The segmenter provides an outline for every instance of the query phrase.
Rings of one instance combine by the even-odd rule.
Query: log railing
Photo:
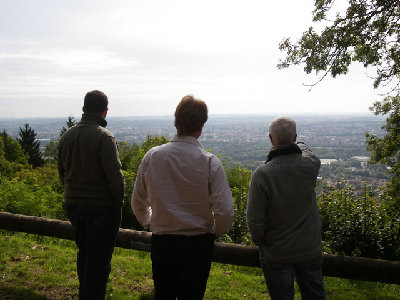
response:
[[[324,254],[323,265],[323,275],[326,276],[377,282],[400,284],[400,262],[357,257],[341,256]],[[73,229],[69,222],[57,220],[0,212],[0,229],[23,232],[65,239],[73,240]],[[213,261],[226,264],[256,267],[260,267],[257,247],[216,242]],[[144,251],[150,251],[151,243],[151,233],[124,229],[120,229],[117,238],[117,246],[119,247]]]

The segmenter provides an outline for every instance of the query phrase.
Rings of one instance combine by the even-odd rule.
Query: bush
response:
[[[0,210],[8,212],[26,215],[37,216],[60,219],[65,219],[64,211],[62,207],[63,199],[63,195],[54,191],[50,186],[37,183],[27,180],[21,180],[1,178],[0,187]]]
[[[322,223],[322,235],[325,251],[335,254],[395,260],[400,260],[400,244],[399,240],[400,218],[400,214],[397,210],[393,210],[394,200],[384,191],[376,197],[365,188],[361,196],[357,196],[353,187],[342,181],[335,187],[326,184],[318,198],[319,207]]]
[[[250,236],[247,227],[246,214],[247,202],[247,198],[249,186],[251,178],[251,171],[245,168],[241,167],[238,163],[234,168],[226,168],[226,172],[229,185],[231,189],[234,203],[234,209],[235,215],[234,222],[231,229],[228,234],[229,238],[228,241],[239,244],[250,244],[251,242]]]

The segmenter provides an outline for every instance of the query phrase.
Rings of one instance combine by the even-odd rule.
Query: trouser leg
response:
[[[156,299],[189,299],[194,300],[203,298],[211,265],[211,259],[214,246],[214,236],[210,234],[193,236],[171,235],[152,235],[152,248],[151,252],[154,284]]]
[[[311,260],[295,264],[295,274],[298,285],[303,299],[307,300],[308,299],[326,299],[324,288],[322,273],[322,254],[321,256]]]
[[[281,300],[294,299],[294,267],[290,264],[285,264],[272,262],[267,260],[264,255],[263,250],[259,247],[259,253],[261,266],[270,296],[272,300]]]
[[[113,207],[78,206],[78,215],[79,223],[72,215],[71,222],[74,227],[76,235],[78,249],[77,262],[78,275],[80,283],[80,299],[104,299],[105,295],[108,277],[111,269],[111,260],[119,227],[121,220],[121,209]]]
[[[214,248],[214,236],[210,234],[205,234],[186,238],[184,245],[182,245],[183,250],[181,254],[180,267],[178,282],[178,300],[198,300],[203,299],[211,266],[211,261]]]

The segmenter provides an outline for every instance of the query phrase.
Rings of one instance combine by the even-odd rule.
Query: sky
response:
[[[280,70],[276,66],[286,54],[279,50],[279,42],[288,36],[295,42],[312,24],[313,0],[293,1],[239,0],[71,0],[65,1],[43,0],[0,0],[0,118],[15,118],[80,116],[84,96],[89,90],[99,89],[109,96],[109,116],[148,116],[173,114],[178,103],[184,95],[191,94],[207,103],[210,114],[267,114],[367,112],[372,103],[382,98],[372,86],[371,74],[358,65],[352,66],[348,75],[334,79],[326,78],[310,91],[304,84],[313,84],[319,77],[305,74],[301,66]]]

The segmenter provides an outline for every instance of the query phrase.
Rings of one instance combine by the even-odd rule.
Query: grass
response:
[[[12,232],[0,231],[0,299],[77,299],[78,284],[75,267],[76,248],[74,243],[70,241]],[[107,299],[136,299],[143,300],[154,299],[151,273],[151,262],[149,253],[131,250],[116,248],[114,254],[112,262],[112,270],[107,290]],[[268,293],[260,268],[243,267],[213,263],[208,282],[205,299],[269,299]],[[400,286],[378,283],[324,277],[328,299],[400,299]],[[297,286],[295,299],[301,299]]]

